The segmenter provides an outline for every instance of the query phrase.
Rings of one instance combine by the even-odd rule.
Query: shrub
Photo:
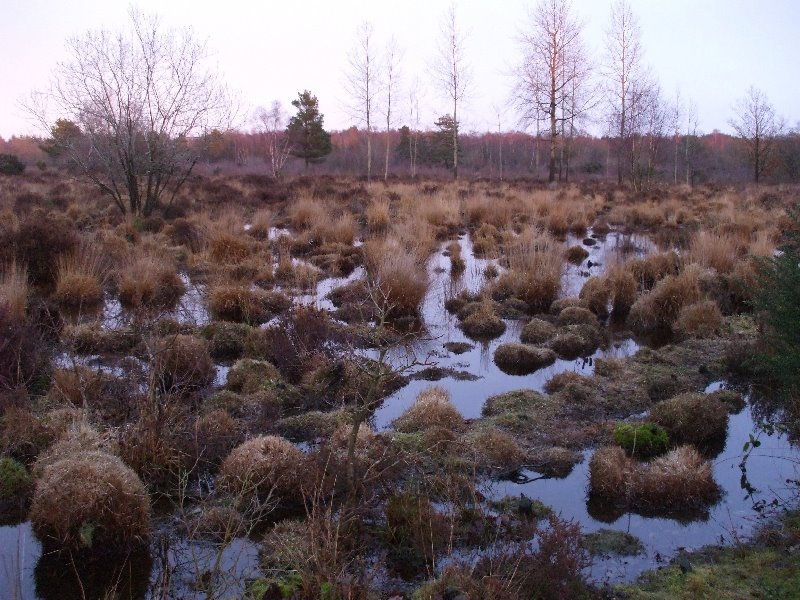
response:
[[[665,428],[674,443],[693,444],[701,448],[718,445],[727,436],[728,411],[725,405],[717,398],[695,393],[684,393],[656,404],[651,411],[649,419]]]
[[[615,426],[613,435],[615,443],[623,448],[629,456],[633,456],[641,458],[648,458],[662,454],[669,448],[669,437],[662,427],[653,423],[619,423]]]
[[[522,375],[531,373],[554,362],[556,358],[556,353],[549,349],[518,343],[510,342],[501,344],[495,349],[494,358],[495,363],[504,373]]]
[[[14,154],[0,154],[0,174],[12,176],[22,174],[27,166]]]
[[[674,332],[685,338],[706,338],[714,336],[721,331],[723,324],[723,317],[716,303],[711,300],[705,300],[683,307],[680,311],[673,327]]]
[[[262,502],[290,504],[299,501],[304,475],[305,455],[286,439],[278,436],[267,435],[256,437],[246,441],[233,449],[223,462],[220,469],[220,485],[223,490],[244,500],[251,496]]]
[[[209,354],[206,340],[188,335],[177,335],[160,339],[157,344],[155,362],[155,371],[159,387],[163,393],[175,393],[182,396],[188,396],[209,385],[213,380],[215,370]]]
[[[0,306],[5,306],[9,317],[19,321],[24,321],[26,313],[28,293],[28,284],[26,270],[13,262],[4,267],[0,276]]]
[[[464,420],[457,408],[451,402],[447,391],[439,387],[431,387],[421,392],[416,399],[414,404],[410,407],[399,417],[393,423],[395,430],[402,432],[414,432],[439,427],[452,431],[457,431],[463,428]]]
[[[521,342],[528,344],[539,344],[544,343],[555,337],[557,330],[556,326],[542,319],[534,318],[529,321],[523,328],[521,335]]]
[[[70,254],[78,245],[78,239],[73,230],[64,222],[38,216],[24,221],[11,239],[3,242],[12,244],[15,250],[17,264],[27,265],[29,282],[34,285],[49,288],[55,283],[58,272],[57,267],[59,259]]]
[[[81,452],[64,458],[47,466],[37,483],[29,516],[35,532],[45,545],[59,549],[88,549],[93,552],[124,551],[144,541],[150,531],[150,503],[144,486],[136,474],[117,457],[101,452]]]

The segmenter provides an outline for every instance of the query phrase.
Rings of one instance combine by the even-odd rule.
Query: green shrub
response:
[[[647,422],[643,423],[618,423],[614,430],[614,442],[620,446],[631,456],[646,458],[662,454],[668,449],[670,441],[667,433],[663,427],[653,423]]]
[[[5,457],[0,459],[0,501],[10,499],[24,493],[31,486],[31,479],[24,466],[12,458]]]
[[[12,154],[0,154],[0,174],[7,175],[18,175],[24,172],[25,168],[25,164],[21,162],[17,156]]]

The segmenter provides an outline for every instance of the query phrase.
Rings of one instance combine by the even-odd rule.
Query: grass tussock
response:
[[[629,457],[623,448],[616,446],[608,446],[597,449],[590,462],[590,485],[591,493],[632,509],[651,512],[691,510],[705,508],[716,502],[720,496],[720,489],[714,480],[710,462],[704,459],[694,447],[685,445],[649,462],[639,462]]]
[[[29,516],[38,537],[48,546],[64,549],[87,549],[93,552],[125,551],[146,539],[150,531],[150,504],[145,488],[138,476],[117,457],[103,452],[80,452],[49,464],[37,483]]]
[[[291,304],[290,299],[281,292],[263,290],[237,284],[216,284],[210,287],[208,294],[208,305],[213,316],[217,319],[239,323],[245,323],[253,325],[264,323],[274,316],[288,309]]]
[[[508,342],[499,345],[494,354],[494,362],[504,373],[520,375],[528,374],[555,362],[556,354],[553,350],[520,343]]]
[[[708,338],[720,333],[724,323],[722,313],[714,300],[704,300],[683,307],[680,312],[673,328],[676,333],[683,338]]]
[[[119,271],[117,275],[119,296],[121,305],[127,309],[148,308],[170,308],[174,306],[185,292],[186,288],[175,267],[171,262],[153,253],[147,253],[139,255]]]
[[[195,336],[179,334],[160,339],[156,345],[155,367],[155,373],[160,389],[165,393],[172,393],[184,396],[193,394],[209,385],[213,380],[215,369],[208,350],[208,345],[206,341]]]
[[[390,204],[388,200],[384,199],[377,199],[370,202],[365,211],[366,222],[368,231],[374,235],[385,233],[389,228],[391,220]]]
[[[413,253],[408,253],[399,240],[392,238],[384,240],[373,240],[364,244],[365,263],[374,301],[393,317],[417,314],[428,288],[429,283],[425,264]]]
[[[674,443],[692,444],[700,448],[707,448],[718,444],[726,439],[728,422],[728,407],[714,396],[695,393],[685,393],[663,401],[655,405],[651,411],[650,419],[665,429]]]
[[[302,452],[286,439],[278,436],[267,435],[256,437],[246,441],[233,449],[223,462],[220,469],[220,486],[230,494],[243,497],[255,496],[262,502],[276,502],[298,500],[305,458]]]
[[[516,439],[507,433],[494,427],[479,429],[467,437],[468,446],[474,450],[474,463],[480,468],[493,473],[505,475],[520,470],[526,462],[527,455]]]
[[[26,269],[18,265],[16,261],[4,266],[0,272],[0,304],[5,306],[11,318],[21,321],[25,319],[29,289]]]
[[[107,272],[105,261],[98,249],[86,245],[73,254],[59,258],[58,263],[58,274],[53,298],[61,305],[72,310],[98,308],[103,299],[103,288],[106,280]]]
[[[700,300],[699,279],[698,269],[688,268],[678,275],[670,275],[661,280],[652,290],[639,298],[631,308],[628,318],[628,323],[636,332],[647,332],[671,329],[684,307],[688,306]]]
[[[487,340],[496,338],[503,334],[506,329],[506,324],[501,318],[497,316],[490,302],[486,302],[476,303],[475,309],[468,312],[460,323],[460,327],[468,337],[478,340]]]
[[[451,264],[451,274],[455,276],[459,275],[464,272],[466,265],[462,255],[461,245],[456,240],[447,245],[447,252],[449,256]]]
[[[687,255],[687,261],[698,264],[706,268],[711,268],[722,274],[731,273],[739,260],[738,242],[731,234],[722,234],[701,230],[695,234],[690,243]]]
[[[406,433],[422,431],[435,428],[440,428],[450,431],[460,431],[464,426],[464,420],[459,411],[452,403],[448,392],[441,387],[432,387],[421,392],[413,405],[394,421],[394,426],[397,431]]]

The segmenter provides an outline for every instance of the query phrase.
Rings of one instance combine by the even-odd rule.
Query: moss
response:
[[[484,416],[491,416],[514,412],[525,412],[534,411],[549,403],[547,398],[538,392],[531,390],[518,390],[492,396],[487,399],[482,411]]]
[[[348,416],[346,412],[342,411],[325,412],[319,411],[309,411],[302,414],[282,418],[275,423],[275,429],[288,438],[297,441],[309,441],[332,435],[341,424],[347,422]]]
[[[518,496],[509,496],[511,495],[495,500],[489,501],[489,507],[501,514],[512,516],[517,516],[521,513],[520,504],[521,498]],[[553,509],[542,502],[538,499],[530,498],[531,506],[530,512],[525,511],[529,516],[537,520],[541,520],[553,513]]]
[[[5,501],[24,494],[28,492],[33,481],[24,466],[12,458],[5,457],[0,459],[0,501]]]
[[[608,529],[603,528],[595,532],[590,533],[584,536],[584,543],[586,547],[592,555],[604,557],[615,556],[635,556],[643,553],[645,549],[640,539],[628,533],[616,530]]]
[[[669,437],[663,427],[653,423],[619,423],[615,426],[613,435],[615,443],[622,447],[629,455],[644,458],[660,455],[667,451],[670,442]]]
[[[636,584],[617,586],[616,590],[631,600],[738,600],[742,598],[778,598],[785,599],[800,598],[800,554],[784,552],[774,548],[751,546],[732,548],[713,548],[686,555],[693,569],[685,574],[676,561],[670,565],[644,574]]]
[[[250,327],[245,324],[224,322],[217,322],[204,327],[202,333],[209,341],[209,351],[212,357],[216,360],[235,360],[241,357],[244,352],[246,342],[250,332]]]

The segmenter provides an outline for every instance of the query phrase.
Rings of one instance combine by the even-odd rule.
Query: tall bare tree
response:
[[[391,148],[391,129],[394,103],[396,100],[396,91],[399,84],[400,76],[400,64],[402,57],[402,53],[398,48],[396,40],[393,35],[386,48],[384,59],[385,83],[384,88],[385,94],[384,101],[384,105],[386,121],[386,146],[384,172],[384,180],[388,180],[390,150]]]
[[[279,100],[274,100],[269,109],[261,107],[256,110],[255,117],[259,132],[264,138],[264,146],[266,157],[269,161],[271,172],[275,179],[281,179],[283,167],[290,153],[290,146],[288,138],[285,133],[288,118]]]
[[[558,169],[559,157],[563,155],[565,149],[562,141],[566,130],[574,131],[575,119],[588,111],[591,102],[586,93],[590,69],[581,41],[582,25],[573,14],[570,0],[541,0],[529,13],[529,27],[519,36],[523,59],[517,75],[518,104],[523,113],[538,120],[542,115],[547,120],[549,131],[549,152],[548,181],[555,181]]]
[[[458,109],[467,96],[470,88],[472,77],[471,68],[465,56],[465,50],[466,36],[457,18],[456,5],[454,1],[449,7],[443,19],[439,43],[438,54],[433,66],[433,73],[442,94],[451,102],[453,107],[452,118],[455,125],[452,129],[453,146],[453,171],[454,179],[458,179],[458,155],[459,151],[458,142]]]
[[[227,130],[231,115],[231,100],[215,73],[205,66],[207,54],[205,44],[195,39],[190,30],[165,30],[156,17],[146,17],[131,8],[131,29],[118,32],[96,31],[68,40],[65,61],[58,63],[49,90],[32,94],[29,110],[47,132],[55,119],[67,119],[79,127],[81,143],[61,148],[85,177],[97,185],[124,212],[148,214],[166,197],[171,202],[198,160],[197,139],[212,129]]]
[[[754,181],[757,185],[768,168],[773,157],[775,146],[775,139],[780,133],[782,126],[774,110],[765,93],[755,87],[751,86],[743,97],[737,101],[735,108],[736,116],[729,122],[737,134],[744,142],[748,159],[753,170]]]
[[[647,73],[643,65],[643,52],[641,46],[641,31],[637,20],[627,0],[616,0],[612,5],[610,25],[606,32],[606,52],[604,68],[606,83],[606,96],[609,106],[609,127],[611,135],[616,138],[617,172],[618,183],[622,184],[624,166],[629,163],[625,156],[630,151],[636,124],[644,113],[643,104],[650,93]]]
[[[348,56],[348,70],[346,76],[346,86],[352,102],[350,109],[352,117],[356,119],[358,123],[364,126],[366,131],[367,148],[366,163],[367,179],[371,180],[372,162],[372,141],[373,119],[375,104],[380,87],[379,76],[379,58],[374,42],[374,33],[372,23],[364,21],[357,29],[355,44]]]
[[[410,174],[412,178],[416,177],[418,152],[419,148],[420,126],[421,121],[419,104],[422,93],[419,79],[415,77],[410,86],[408,91],[409,111],[409,148]]]

